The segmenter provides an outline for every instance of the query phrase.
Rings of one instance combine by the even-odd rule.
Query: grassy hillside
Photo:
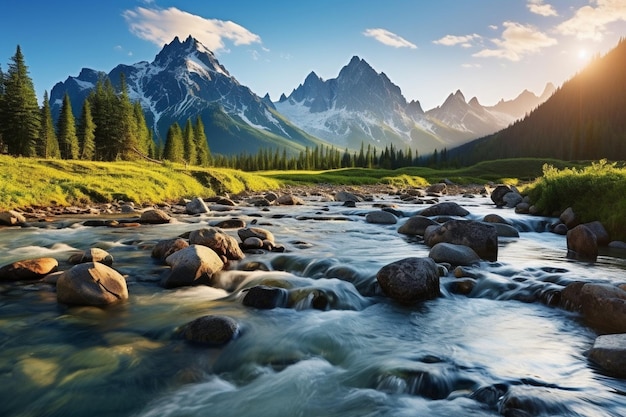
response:
[[[131,201],[138,203],[156,203],[179,200],[181,197],[208,196],[227,192],[236,193],[246,190],[265,190],[279,187],[280,183],[273,179],[230,169],[213,169],[189,168],[176,164],[159,165],[147,162],[105,162],[49,160],[26,158],[17,158],[0,155],[0,210],[31,206],[80,205],[118,200]]]

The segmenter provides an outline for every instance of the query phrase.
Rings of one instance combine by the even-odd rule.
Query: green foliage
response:
[[[204,125],[200,116],[199,115],[196,119],[195,125],[193,126],[194,140],[196,148],[197,160],[197,164],[200,166],[209,166],[211,159],[211,155],[207,139],[205,132]]]
[[[91,111],[91,105],[89,100],[85,100],[83,104],[81,115],[79,120],[77,134],[79,142],[79,146],[80,150],[79,157],[82,160],[91,160],[94,158],[95,150],[95,123],[94,123]]]
[[[170,161],[170,162],[183,163],[185,162],[184,153],[184,148],[183,135],[180,127],[178,123],[174,123],[168,130],[166,141],[164,146],[163,155],[163,159]]]
[[[45,158],[58,158],[61,156],[58,142],[51,113],[49,99],[47,91],[44,92],[43,105],[41,111],[41,121],[40,134],[37,143],[37,156]]]
[[[76,127],[69,95],[65,93],[62,104],[59,118],[57,122],[57,139],[59,143],[61,157],[64,159],[77,159],[79,155],[79,147],[78,138],[76,134]]]
[[[19,44],[9,66],[7,74],[3,76],[3,92],[0,126],[0,134],[7,152],[12,155],[31,156],[36,156],[36,144],[40,134],[40,112],[33,84],[28,72]]]
[[[613,239],[626,240],[626,218],[624,214],[626,210],[626,168],[620,167],[615,163],[609,163],[604,159],[582,168],[577,167],[558,169],[547,163],[544,167],[543,176],[530,185],[526,191],[535,205],[543,214],[548,215],[558,214],[568,207],[572,207],[577,216],[582,222],[599,221],[603,224]]]
[[[197,151],[196,144],[194,140],[194,133],[192,124],[191,119],[187,119],[183,133],[184,161],[191,165],[198,165]]]

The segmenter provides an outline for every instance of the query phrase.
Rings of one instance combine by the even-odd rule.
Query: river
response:
[[[410,307],[400,305],[377,291],[376,273],[384,265],[407,257],[426,257],[430,249],[418,240],[397,233],[398,225],[367,224],[363,215],[382,204],[392,204],[408,215],[425,207],[406,203],[393,196],[379,195],[352,208],[311,196],[303,206],[282,206],[263,209],[241,205],[230,211],[215,211],[199,216],[178,216],[175,223],[127,228],[83,227],[81,218],[64,218],[36,227],[0,229],[0,264],[48,255],[63,263],[76,251],[99,246],[114,256],[114,267],[128,278],[129,301],[106,308],[64,306],[57,303],[54,286],[42,283],[0,284],[0,415],[7,417],[212,416],[529,416],[626,416],[626,381],[604,375],[584,356],[598,335],[577,314],[550,305],[550,296],[572,281],[624,282],[625,259],[604,254],[593,264],[566,259],[566,238],[547,232],[547,225],[555,219],[518,215],[509,209],[497,209],[488,197],[443,197],[441,201],[456,201],[471,212],[470,219],[481,219],[486,213],[497,213],[520,229],[520,238],[500,238],[498,260],[465,269],[478,283],[468,296],[451,293],[452,272],[441,279],[441,297]],[[204,286],[165,290],[158,283],[166,268],[150,256],[153,244],[234,216],[271,231],[286,251],[251,254],[220,275],[221,289]],[[242,305],[242,290],[258,283],[285,282],[293,287],[325,294],[328,301],[324,309],[314,308],[306,296],[294,308],[256,309]],[[198,317],[210,314],[230,316],[242,326],[238,338],[219,348],[194,345],[174,337],[176,328]]]

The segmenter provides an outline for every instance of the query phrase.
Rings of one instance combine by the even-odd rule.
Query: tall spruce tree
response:
[[[155,146],[149,129],[146,123],[143,110],[138,100],[133,103],[133,115],[135,120],[137,140],[136,139],[138,149],[143,155],[147,155],[150,157],[154,157],[155,151]]]
[[[103,78],[97,82],[88,99],[90,102],[93,119],[95,125],[94,136],[95,151],[94,156],[94,160],[115,160],[117,156],[117,150],[114,146],[113,140],[115,133],[114,125],[115,121],[114,115],[117,99],[112,84],[108,78]]]
[[[57,123],[57,137],[61,153],[61,157],[64,159],[77,159],[79,155],[79,147],[78,138],[76,134],[76,127],[69,95],[66,93],[63,99],[60,114]]]
[[[91,109],[91,105],[89,100],[84,100],[82,109],[78,124],[77,133],[79,144],[79,158],[82,160],[93,160],[95,152],[95,141],[94,143],[96,125],[93,120]]]
[[[203,166],[207,166],[211,164],[211,154],[207,139],[205,132],[204,125],[200,116],[197,116],[195,124],[193,129],[194,135],[194,139],[196,146],[197,152],[196,150],[198,165]]]
[[[28,74],[28,70],[19,44],[9,66],[7,73],[4,77],[4,93],[2,101],[0,132],[7,152],[14,155],[31,156],[36,155],[36,143],[40,133],[40,110],[32,81]]]
[[[4,124],[3,117],[3,109],[4,105],[3,104],[5,93],[5,75],[0,65],[0,153],[4,153],[7,152],[2,137],[2,125]]]
[[[43,100],[43,105],[41,109],[41,117],[40,134],[37,142],[36,151],[37,156],[44,158],[60,158],[60,151],[58,141],[56,135],[55,128],[51,113],[48,92],[45,90]]]
[[[114,114],[114,119],[116,122],[116,134],[114,138],[114,142],[117,149],[117,156],[113,159],[119,159],[130,160],[139,158],[137,151],[141,151],[142,145],[140,144],[137,120],[134,111],[133,105],[130,100],[124,73],[120,73],[120,93],[117,97],[117,103],[116,110]]]
[[[182,131],[178,123],[173,123],[168,130],[163,152],[163,159],[167,160],[171,162],[184,163],[184,151],[183,138]]]
[[[194,135],[193,126],[190,118],[188,118],[183,132],[184,159],[188,164],[193,165],[197,165],[197,149],[196,144],[194,140]]]

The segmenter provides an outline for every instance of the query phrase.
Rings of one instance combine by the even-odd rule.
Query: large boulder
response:
[[[480,262],[480,258],[473,249],[467,246],[448,243],[438,243],[432,247],[428,256],[438,263],[448,263],[454,266],[462,265],[463,266],[475,264]]]
[[[580,303],[583,316],[593,325],[602,329],[614,332],[626,332],[626,291],[618,287],[607,284],[586,283],[580,289]]]
[[[0,267],[0,281],[38,280],[43,278],[47,275],[58,270],[58,262],[55,258],[46,257],[40,258],[17,261]]]
[[[505,204],[506,207],[510,208],[514,208],[523,201],[523,198],[518,192],[512,191],[508,193],[507,193],[502,196],[502,199]]]
[[[596,237],[597,244],[600,246],[607,246],[610,242],[610,237],[608,233],[600,221],[594,221],[584,224],[587,228],[591,230]]]
[[[393,214],[387,211],[381,210],[376,210],[366,214],[365,219],[366,222],[374,224],[397,224],[397,217]]]
[[[425,234],[425,241],[430,247],[443,242],[467,246],[471,248],[483,259],[491,261],[496,261],[498,252],[498,237],[496,228],[493,225],[475,221],[459,220],[451,220]]]
[[[190,246],[175,252],[165,259],[165,263],[171,267],[171,271],[162,279],[162,285],[167,288],[198,285],[206,284],[210,285],[213,280],[213,275],[223,269],[224,264],[215,251],[203,245],[190,245]]]
[[[220,346],[225,344],[235,338],[240,333],[239,324],[233,319],[226,316],[208,315],[196,319],[186,324],[177,331],[183,338],[191,342],[211,346]]]
[[[282,288],[273,287],[262,285],[258,285],[245,290],[245,295],[242,301],[243,305],[260,309],[272,309],[278,307],[283,307],[287,306],[289,297],[288,291]]]
[[[191,214],[191,215],[207,213],[209,212],[209,209],[205,202],[199,197],[196,197],[186,204],[186,210],[187,214]]]
[[[140,217],[139,223],[146,224],[163,224],[171,222],[172,218],[168,214],[162,210],[158,209],[150,209],[143,212]]]
[[[168,239],[157,242],[151,253],[151,256],[160,260],[163,261],[169,256],[174,253],[189,246],[189,243],[185,240],[181,238],[174,238],[172,239]]]
[[[244,258],[244,254],[239,246],[239,244],[235,238],[217,228],[204,228],[198,230],[192,231],[189,236],[189,243],[192,245],[201,245],[209,247],[219,255],[226,262],[229,260],[239,260]]]
[[[416,215],[411,217],[403,224],[398,228],[398,233],[413,236],[418,235],[423,236],[427,227],[432,226],[439,226],[440,224],[434,220],[424,216]]]
[[[589,352],[589,359],[598,365],[609,374],[621,378],[626,378],[626,334],[611,334],[609,335],[602,335],[596,338],[593,346]]]
[[[577,217],[574,211],[571,207],[569,207],[563,211],[559,216],[559,220],[569,228],[567,229],[571,229],[575,227],[580,224],[580,222]]]
[[[567,232],[567,247],[568,251],[567,256],[579,260],[595,262],[598,255],[598,245],[596,236],[591,229],[584,225],[578,225]]]
[[[26,218],[22,214],[18,212],[13,210],[8,211],[0,212],[0,225],[11,226],[17,226],[22,224],[26,222]]]
[[[57,296],[58,303],[76,305],[103,306],[128,299],[128,291],[125,279],[120,273],[109,267],[99,262],[80,263],[79,264],[64,272],[58,279],[56,284]]]
[[[89,248],[83,252],[74,254],[69,257],[68,262],[74,265],[81,264],[79,263],[98,262],[104,264],[108,266],[112,266],[113,262],[113,257],[106,251],[102,249],[98,248]]]
[[[458,204],[454,202],[444,202],[435,204],[423,210],[419,214],[422,216],[428,217],[437,216],[456,216],[463,217],[469,215],[469,211],[462,207]]]
[[[418,258],[414,257],[400,260],[387,265],[381,268],[378,272],[376,278],[383,292],[388,296],[403,304],[413,304],[420,301],[437,298],[440,292],[439,273],[437,265],[431,258]]]
[[[504,200],[504,196],[509,193],[513,191],[511,188],[505,185],[498,185],[491,193],[491,199],[497,207],[502,207],[506,205],[506,201]]]

